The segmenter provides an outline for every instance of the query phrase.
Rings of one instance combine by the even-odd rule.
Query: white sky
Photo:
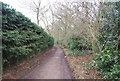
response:
[[[32,0],[0,0],[1,1],[8,4],[18,11],[20,12],[30,19],[31,19],[32,22],[36,22],[36,15],[27,8],[26,9],[27,5],[24,5],[29,3],[30,1],[34,1]],[[60,2],[67,1],[71,1],[73,0],[41,0],[42,4],[41,2],[42,5],[52,4],[57,1]],[[44,24],[41,23],[40,25],[43,27],[44,27]],[[34,0],[35,2],[39,0]],[[77,0],[75,0],[72,1],[76,1]],[[28,2],[28,3],[27,3],[27,2]]]
[[[24,1],[25,2],[31,1],[29,0],[0,0],[1,1],[8,4],[14,8],[18,11],[25,15],[25,16],[29,18],[34,22],[35,22],[36,18],[35,20],[35,15],[28,10],[30,9],[25,8],[26,4],[25,6],[26,3],[24,5]],[[44,5],[48,4],[48,2],[52,3],[56,1],[57,0],[42,0],[42,4]],[[38,0],[33,0],[36,1]]]
[[[26,8],[28,6],[24,4],[27,4],[27,2],[29,3],[30,1],[33,1],[33,0],[0,0],[0,1],[2,1],[2,2],[9,4],[10,6],[12,6],[13,8],[25,15],[25,16],[28,17],[29,19],[31,19],[32,22],[36,22],[36,15],[27,8]],[[41,0],[42,3],[41,3],[43,5],[51,4],[57,1],[59,1],[61,2],[65,0]],[[44,27],[44,24],[42,24],[42,23],[40,24],[42,27]],[[34,0],[35,2],[39,0]],[[68,0],[71,1],[71,0]],[[66,1],[66,0],[65,1]]]
[[[24,2],[29,2],[33,0],[30,0],[0,0],[1,1],[8,4],[14,8],[18,11],[25,15],[27,17],[31,19],[33,21],[31,22],[36,22],[36,20],[35,16],[32,12],[28,11],[30,10],[25,7],[26,5],[25,6],[26,3]],[[53,3],[57,1],[59,2],[70,1],[86,1],[84,0],[40,0],[42,1],[42,5],[52,4]],[[104,0],[107,1],[120,1],[120,0]],[[88,1],[94,1],[92,0],[85,0]],[[38,1],[36,0],[34,0],[34,1]]]

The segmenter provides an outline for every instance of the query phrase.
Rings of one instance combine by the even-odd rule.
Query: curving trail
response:
[[[22,78],[23,79],[72,79],[70,70],[67,63],[65,58],[64,56],[64,52],[59,46],[55,46],[53,51],[41,61],[41,64],[39,65],[33,70]]]

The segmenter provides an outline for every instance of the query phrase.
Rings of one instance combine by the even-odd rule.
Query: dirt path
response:
[[[68,67],[68,65],[64,56],[64,52],[60,47],[56,46],[54,47],[57,48],[54,52],[50,52],[52,53],[50,54],[42,60],[41,64],[36,67],[36,68],[26,75],[27,76],[22,77],[22,79],[71,79],[71,75],[70,71]]]

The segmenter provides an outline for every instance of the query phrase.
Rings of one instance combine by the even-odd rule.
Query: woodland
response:
[[[101,73],[100,74],[104,75],[103,79],[120,79],[120,2],[63,2],[65,3],[60,2],[56,2],[45,6],[41,6],[41,2],[42,1],[38,0],[38,2],[34,2],[34,0],[31,4],[27,4],[29,10],[36,14],[36,23],[32,22],[31,21],[31,20],[20,12],[13,8],[9,5],[2,2],[0,2],[1,5],[2,3],[2,39],[3,63],[3,69],[7,67],[13,66],[13,65],[25,60],[29,59],[46,50],[53,47],[54,45],[58,45],[64,48],[71,50],[72,52],[71,56],[80,56],[81,52],[83,55],[85,50],[90,51],[94,57],[92,62],[92,66],[97,70]],[[43,23],[45,27],[41,27],[41,23]]]

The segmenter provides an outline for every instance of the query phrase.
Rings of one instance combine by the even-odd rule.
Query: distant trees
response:
[[[76,47],[80,49],[83,48],[92,49],[93,54],[95,54],[95,58],[96,58],[94,62],[97,69],[98,68],[102,74],[106,74],[104,78],[118,79],[120,75],[120,59],[119,61],[120,54],[120,50],[119,52],[120,46],[120,2],[98,2],[100,1],[92,2],[70,2],[64,1],[66,2],[56,2],[52,5],[50,5],[45,15],[39,15],[42,16],[44,18],[46,23],[45,28],[55,39],[56,43],[58,43],[61,45],[68,47],[72,49],[76,48]]]
[[[98,15],[99,13],[99,7],[100,7],[98,3],[93,3],[81,2],[83,3],[79,2],[67,2],[63,4],[61,3],[56,3],[54,6],[55,9],[53,9],[54,11],[53,17],[54,16],[56,21],[52,23],[55,23],[52,26],[53,30],[50,31],[55,33],[51,34],[56,37],[55,38],[59,39],[59,42],[63,42],[63,44],[67,45],[67,42],[70,37],[73,36],[81,37],[86,38],[87,41],[91,41],[93,43],[91,43],[93,47],[93,51],[96,52],[100,50],[97,38],[99,26],[99,21],[100,19]],[[57,31],[56,33],[54,32]]]
[[[48,13],[50,11],[50,5],[43,5],[43,1],[42,0],[31,0],[31,1],[27,1],[27,0],[23,1],[20,2],[23,3],[22,5],[25,6],[28,9],[28,11],[32,12],[34,15],[36,23],[40,26],[43,25],[46,28],[48,32],[49,31],[48,24],[49,24],[49,17],[48,17]],[[24,3],[23,2],[24,2]],[[47,14],[47,15],[46,14]]]
[[[56,21],[54,22],[53,23],[51,33],[58,41],[61,44],[67,46],[72,49],[76,49],[77,48],[81,50],[83,48],[87,46],[87,48],[93,47],[92,48],[93,54],[95,54],[95,60],[94,62],[97,69],[100,70],[101,74],[105,75],[104,78],[118,79],[120,75],[120,59],[119,61],[120,53],[119,49],[120,47],[120,26],[119,28],[120,22],[120,4],[119,4],[120,2],[107,2],[109,3],[103,2],[91,2],[93,3],[87,2],[67,2],[65,3],[56,3],[54,6],[54,13],[53,15]]]

